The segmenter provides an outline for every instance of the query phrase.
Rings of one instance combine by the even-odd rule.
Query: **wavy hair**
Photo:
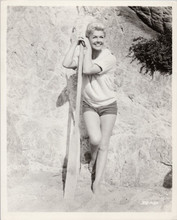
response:
[[[91,22],[93,23],[89,23],[86,30],[86,37],[88,37],[92,34],[94,34],[92,33],[96,30],[97,31],[103,31],[105,37],[106,35],[105,28],[103,24],[100,22]]]

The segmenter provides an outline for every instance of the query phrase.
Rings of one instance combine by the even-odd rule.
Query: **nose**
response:
[[[102,38],[98,38],[97,37],[96,42],[100,43],[103,42]]]

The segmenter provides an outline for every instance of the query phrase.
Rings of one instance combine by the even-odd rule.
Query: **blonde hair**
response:
[[[100,22],[91,22],[93,23],[89,23],[86,30],[86,37],[88,37],[92,34],[94,34],[92,33],[96,30],[99,31],[103,31],[105,37],[106,35],[105,28],[103,24]]]

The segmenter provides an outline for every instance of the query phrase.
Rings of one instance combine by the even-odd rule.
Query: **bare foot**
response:
[[[104,196],[108,194],[109,193],[111,192],[107,189],[106,185],[105,187],[102,183],[97,184],[99,183],[93,182],[92,187],[91,188],[94,195],[96,196],[100,195],[98,196]]]
[[[98,183],[94,182],[93,182],[92,186],[92,190],[95,195],[99,195],[101,191],[100,190],[100,185]]]

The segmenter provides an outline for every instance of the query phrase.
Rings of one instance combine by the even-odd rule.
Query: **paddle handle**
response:
[[[81,98],[82,82],[82,78],[83,62],[84,55],[83,53],[84,51],[82,43],[80,43],[80,50],[79,57],[78,72],[77,87],[76,105],[75,118],[75,123],[77,127],[79,125],[80,111]]]

